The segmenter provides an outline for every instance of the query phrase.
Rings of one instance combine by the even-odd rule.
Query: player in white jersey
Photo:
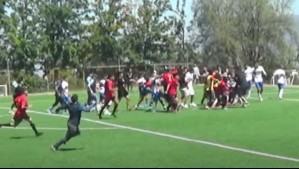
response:
[[[194,78],[193,69],[191,69],[186,73],[185,78],[185,80],[187,84],[187,86],[191,100],[191,102],[190,106],[194,107],[198,107],[197,106],[194,102],[195,91],[193,85]]]
[[[267,74],[263,67],[264,66],[261,66],[257,64],[257,65],[254,72],[254,79],[256,86],[258,94],[260,101],[263,101],[263,97],[262,96],[264,88],[263,79],[263,75],[267,76]]]
[[[249,91],[248,92],[247,98],[250,98],[251,96],[251,91],[253,78],[254,68],[253,68],[249,66],[248,65],[245,71],[246,79],[248,86]]]
[[[277,77],[278,78],[277,81],[279,91],[279,95],[278,96],[281,101],[283,98],[284,90],[286,83],[286,71],[282,69],[278,69],[276,72],[275,70],[274,77]]]
[[[99,81],[97,88],[99,95],[99,103],[97,105],[97,110],[100,111],[102,107],[103,105],[104,107],[105,97],[105,85],[106,81],[107,80],[103,79]],[[110,115],[113,113],[109,112],[109,108],[112,104],[114,102],[110,101],[108,106],[104,111],[104,115]]]
[[[68,103],[69,101],[70,103],[69,94],[69,82],[68,84],[67,79],[63,80],[61,85],[62,89],[62,94],[64,98],[64,101]]]
[[[61,109],[62,111],[64,106],[65,108],[65,105],[71,102],[69,95],[69,84],[67,78],[64,78],[64,79],[61,84],[61,88],[62,92],[60,96],[60,107],[57,108],[55,112],[56,112],[57,115],[60,111]]]

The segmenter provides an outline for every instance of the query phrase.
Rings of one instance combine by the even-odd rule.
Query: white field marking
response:
[[[6,117],[10,117],[13,116],[9,114],[7,115],[0,115],[0,118]]]
[[[292,99],[284,98],[281,100],[279,100],[277,97],[277,101],[283,101],[295,102],[299,102],[299,99]],[[249,98],[249,100],[259,100],[259,98],[257,97],[253,97]],[[265,98],[264,99],[265,101]]]
[[[241,148],[234,147],[226,145],[211,142],[188,138],[169,134],[158,132],[143,129],[126,126],[103,122],[85,118],[82,118],[82,120],[88,122],[95,123],[108,126],[113,127],[139,132],[162,137],[170,139],[178,140],[188,142],[200,144],[223,149],[239,152],[246,154],[250,154],[252,155],[281,160],[299,163],[299,159],[297,158],[287,157],[279,155],[272,154]],[[46,113],[35,111],[28,111],[35,114],[36,114],[48,116],[53,116],[57,117],[68,118],[68,116],[54,114],[56,115],[50,115]],[[6,108],[0,107],[0,109],[8,109]]]
[[[105,127],[103,128],[80,128],[81,131],[88,131],[103,130],[115,130],[120,128],[110,127]],[[68,129],[64,128],[59,128],[43,127],[38,127],[39,130],[57,131],[65,131]],[[18,127],[14,128],[8,127],[2,127],[2,129],[20,130],[32,130],[32,128],[28,127]]]

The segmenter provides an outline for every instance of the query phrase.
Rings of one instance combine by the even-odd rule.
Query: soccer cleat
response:
[[[52,110],[50,109],[47,110],[47,111],[49,115],[52,114]]]
[[[198,106],[194,103],[192,103],[191,102],[190,107],[196,107]]]
[[[108,109],[105,109],[104,111],[104,115],[111,115],[111,111],[110,113]]]
[[[58,150],[58,148],[53,145],[52,144],[51,148],[53,152],[59,151]]]
[[[38,133],[37,132],[36,137],[39,137],[43,135],[43,133]]]
[[[112,114],[113,117],[116,118],[117,118],[116,114]]]
[[[167,106],[165,106],[162,108],[166,111],[167,110]]]

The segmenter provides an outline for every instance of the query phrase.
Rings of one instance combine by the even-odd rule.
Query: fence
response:
[[[103,79],[107,75],[111,74],[115,74],[120,71],[127,73],[130,68],[132,70],[134,79],[137,79],[139,75],[144,74],[151,74],[155,70],[161,73],[164,69],[165,66],[172,68],[175,67],[186,66],[190,66],[185,63],[164,63],[162,64],[154,64],[134,65],[130,66],[124,65],[97,66],[92,67],[88,67],[84,69],[67,69],[69,70],[55,69],[51,70],[50,73],[46,79],[43,79],[42,77],[35,75],[34,76],[21,73],[17,74],[13,71],[10,71],[8,75],[6,71],[0,71],[0,85],[8,85],[8,92],[9,94],[13,93],[9,90],[11,84],[9,84],[9,76],[13,80],[17,78],[21,74],[24,76],[25,83],[27,83],[30,85],[29,92],[46,92],[53,91],[55,79],[67,77],[70,85],[70,90],[77,90],[84,89],[85,85],[85,80],[87,76],[91,73],[95,73],[98,79]],[[298,74],[291,76],[291,71],[287,71],[288,84],[295,85],[299,85],[299,78]],[[274,85],[277,80],[270,75],[273,73],[269,73],[268,80],[265,81],[266,83]],[[202,83],[206,77],[201,77],[201,81]]]

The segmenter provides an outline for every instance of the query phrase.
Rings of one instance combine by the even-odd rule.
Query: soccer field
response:
[[[134,167],[244,167],[299,167],[299,88],[287,88],[284,101],[277,100],[277,88],[267,86],[264,97],[265,101],[261,103],[256,98],[255,94],[250,101],[250,105],[245,109],[237,106],[226,111],[220,110],[187,109],[175,114],[169,113],[151,113],[143,111],[134,111],[128,112],[125,108],[125,102],[121,103],[117,119],[106,117],[100,121],[95,113],[87,113],[83,115],[81,127],[81,136],[73,139],[58,152],[52,152],[49,147],[65,135],[67,115],[48,115],[45,110],[53,103],[53,95],[32,95],[29,99],[31,105],[31,115],[38,128],[45,134],[41,137],[36,139],[28,124],[24,123],[18,128],[14,129],[0,128],[0,144],[1,158],[0,167]],[[7,110],[11,103],[11,98],[0,98],[0,122],[7,122],[11,120]],[[200,103],[202,87],[197,87],[197,103]],[[78,92],[82,103],[86,101],[86,92]],[[136,104],[138,97],[136,92],[131,94],[132,102]]]

